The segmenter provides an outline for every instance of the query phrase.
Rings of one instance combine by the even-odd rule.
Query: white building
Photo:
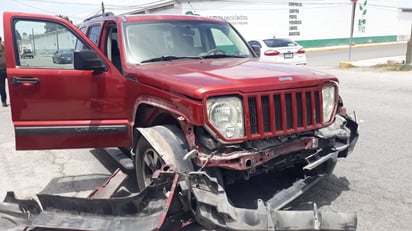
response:
[[[218,17],[226,20],[236,27],[246,40],[261,38],[282,37],[290,37],[306,47],[313,47],[333,45],[348,44],[351,31],[352,12],[353,4],[352,0],[267,0],[261,1],[239,0],[226,0],[221,1],[207,0],[165,0],[146,5],[141,9],[129,12],[133,14],[193,14],[210,17]],[[358,0],[354,9],[355,14],[353,32],[353,42],[358,44],[363,43],[379,42],[402,41],[409,39],[412,25],[412,9],[402,9],[390,6],[386,6],[379,0]]]

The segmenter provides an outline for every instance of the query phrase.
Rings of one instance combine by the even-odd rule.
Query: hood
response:
[[[218,92],[220,94],[238,92],[246,93],[287,89],[314,86],[322,84],[329,81],[338,81],[336,77],[334,76],[311,70],[304,67],[285,64],[279,64],[259,62],[255,59],[242,59],[227,58],[223,59],[217,59],[189,61],[179,61],[150,63],[134,67],[128,71],[130,77],[137,78],[139,82],[168,91],[177,92],[193,98],[202,99],[207,94],[214,94]]]

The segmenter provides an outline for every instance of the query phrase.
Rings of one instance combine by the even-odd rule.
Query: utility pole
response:
[[[104,2],[101,2],[102,14],[104,14],[105,13]]]
[[[406,64],[412,64],[412,23],[411,25],[411,31],[410,38],[407,44],[406,59]]]
[[[32,51],[34,54],[35,56],[36,54],[35,41],[34,30],[32,27],[32,37],[31,35],[32,41]]]
[[[357,0],[351,0],[352,4],[352,8],[351,25],[350,35],[349,48],[349,56],[348,60],[350,63],[351,59],[351,52],[353,40],[354,23],[355,16],[355,12],[356,8]]]
[[[59,49],[59,39],[58,30],[55,31],[56,39],[56,47],[58,51]]]

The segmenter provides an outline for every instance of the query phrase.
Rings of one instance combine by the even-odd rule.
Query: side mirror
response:
[[[107,71],[107,67],[103,61],[97,54],[94,50],[84,49],[86,50],[74,51],[74,69],[79,70],[91,70],[99,72],[103,72]]]
[[[261,47],[257,45],[251,45],[252,50],[255,52],[258,57],[262,56],[261,55]]]

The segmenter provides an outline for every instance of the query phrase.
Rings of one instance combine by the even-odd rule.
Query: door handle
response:
[[[11,80],[12,84],[36,84],[40,82],[41,81],[37,78],[24,78],[12,77]]]

